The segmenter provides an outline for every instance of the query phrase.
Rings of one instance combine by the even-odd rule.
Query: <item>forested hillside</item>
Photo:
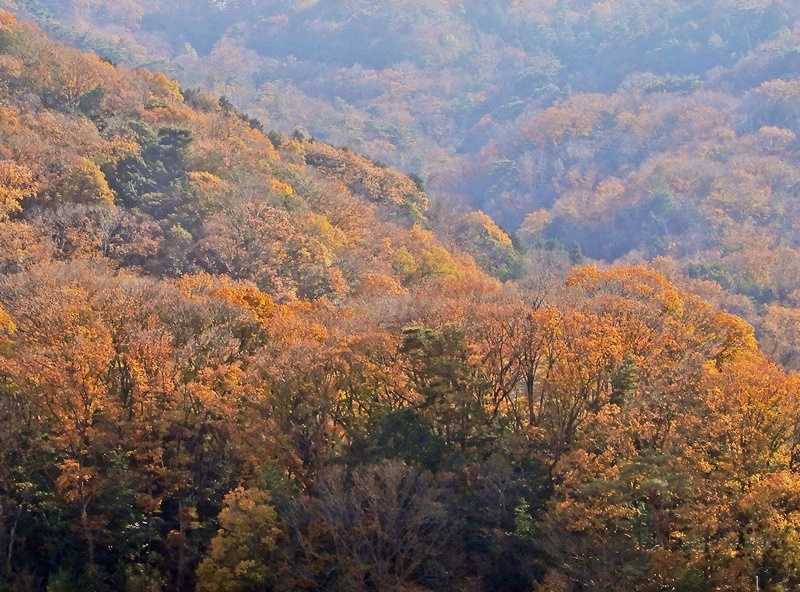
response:
[[[695,294],[730,300],[719,284],[684,278],[677,258],[646,265],[580,266],[580,253],[550,242],[517,244],[482,211],[452,211],[428,198],[421,180],[304,135],[276,133],[223,98],[192,89],[148,69],[130,69],[58,44],[8,12],[0,12],[0,590],[11,592],[518,591],[739,591],[796,589],[800,584],[799,378],[761,353],[751,325]],[[767,265],[740,229],[782,228],[775,241],[791,238],[791,131],[765,119],[757,130],[723,131],[715,117],[694,115],[705,125],[685,141],[717,165],[684,159],[674,184],[717,183],[718,223],[742,241],[739,256]],[[594,225],[629,190],[622,177],[599,184],[596,216],[576,210]],[[594,99],[600,117],[586,105],[586,147],[600,122],[611,127],[626,103]],[[76,3],[110,20],[136,15],[136,3]],[[758,184],[761,164],[783,188],[757,202],[744,180]],[[554,233],[566,223],[546,212],[527,218],[525,228]],[[701,233],[701,200],[685,231]],[[753,105],[773,119],[781,111],[759,99]],[[697,278],[716,270],[714,260],[702,259]],[[791,259],[789,244],[768,254]],[[743,205],[732,217],[727,198]],[[682,95],[657,95],[668,105]]]
[[[458,239],[460,226],[447,218],[476,210],[486,212],[517,241],[514,249],[553,250],[603,261],[657,261],[660,269],[690,289],[754,324],[763,347],[773,358],[792,368],[800,367],[800,247],[795,229],[800,223],[797,207],[800,76],[800,4],[783,0],[622,0],[404,1],[186,0],[1,0],[74,45],[95,50],[117,62],[150,67],[178,78],[186,87],[201,88],[223,96],[268,127],[288,134],[300,127],[309,135],[350,148],[422,176],[441,211],[440,235]],[[486,256],[472,238],[466,246],[484,269],[503,279],[520,276],[519,256],[493,241]],[[482,226],[471,213],[468,229]],[[480,244],[488,233],[478,228]]]

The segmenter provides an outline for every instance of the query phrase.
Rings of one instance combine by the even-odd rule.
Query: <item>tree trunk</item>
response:
[[[81,511],[81,524],[84,536],[87,542],[88,558],[88,570],[92,579],[96,576],[97,572],[95,552],[95,543],[93,534],[89,523],[87,507],[88,507],[88,501],[82,504]]]

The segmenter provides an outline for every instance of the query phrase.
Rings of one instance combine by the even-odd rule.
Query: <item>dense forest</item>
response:
[[[800,7],[777,0],[656,1],[610,0],[422,1],[0,0],[0,109],[0,592],[490,592],[705,592],[786,591],[800,588],[800,374],[800,167],[800,27]]]
[[[420,176],[434,197],[434,207],[441,210],[439,235],[457,241],[463,235],[449,217],[477,210],[490,215],[522,247],[544,247],[607,262],[644,263],[657,258],[661,271],[688,282],[689,288],[754,325],[766,353],[789,367],[800,368],[800,246],[797,235],[798,151],[800,84],[800,3],[783,0],[481,0],[329,1],[271,0],[0,0],[36,20],[55,36],[120,63],[163,71],[189,88],[200,88],[226,98],[234,105],[277,131],[291,134],[295,129],[333,144],[342,145]],[[473,252],[485,270],[505,280],[519,273],[516,261]]]

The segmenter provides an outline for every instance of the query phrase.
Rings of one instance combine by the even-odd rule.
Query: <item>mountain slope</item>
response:
[[[161,75],[115,68],[96,57],[60,47],[11,21],[2,31],[4,108],[2,157],[6,163],[5,183],[17,192],[6,207],[11,212],[21,208],[59,258],[79,255],[105,257],[116,265],[139,267],[157,276],[204,271],[250,280],[277,299],[340,297],[356,291],[367,271],[405,285],[433,276],[475,273],[470,261],[450,253],[423,227],[429,199],[415,183],[391,170],[346,152],[308,140],[262,134],[259,123],[242,115],[227,104],[197,92],[184,95],[178,85]]]
[[[227,95],[239,107],[285,133],[302,126],[311,134],[413,171],[423,177],[443,215],[437,217],[440,233],[474,255],[483,267],[503,279],[525,275],[518,248],[525,245],[541,260],[541,249],[606,261],[654,261],[678,281],[753,323],[765,348],[775,359],[793,368],[800,364],[796,342],[800,285],[796,202],[798,36],[798,4],[779,0],[485,2],[255,2],[240,0],[221,3],[207,0],[98,2],[18,0],[13,4],[74,44],[97,49],[124,62],[166,70],[188,85]],[[488,213],[518,245],[509,251],[472,217],[457,223],[451,218],[475,209]],[[470,222],[480,235],[466,243],[458,239],[473,232],[450,232]]]
[[[756,577],[767,590],[799,587],[798,378],[765,357],[748,322],[720,310],[646,265],[573,267],[559,249],[532,250],[523,262],[511,238],[483,212],[455,216],[429,201],[419,182],[353,153],[305,137],[268,133],[225,100],[185,89],[164,75],[120,67],[53,42],[34,27],[0,12],[0,587],[10,591],[412,591],[749,590]],[[479,265],[521,280],[503,282],[482,272]],[[432,229],[449,226],[447,242]]]

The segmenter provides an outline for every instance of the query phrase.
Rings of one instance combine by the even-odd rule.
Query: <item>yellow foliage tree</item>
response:
[[[0,220],[6,219],[9,215],[21,210],[20,204],[23,199],[33,196],[37,190],[37,184],[29,168],[13,161],[5,160],[0,162]]]
[[[270,504],[270,496],[260,489],[238,487],[224,498],[224,506],[219,516],[220,527],[211,544],[207,557],[199,565],[197,575],[199,592],[256,592],[266,589],[271,575],[268,563],[270,555],[274,550],[280,531],[276,513]]]
[[[0,332],[11,333],[15,333],[16,327],[10,315],[0,306]]]
[[[526,216],[519,230],[519,234],[528,241],[533,241],[547,226],[551,222],[552,216],[546,209],[539,209],[526,215]]]
[[[61,199],[78,203],[93,204],[103,203],[114,204],[115,196],[107,181],[105,176],[96,163],[89,159],[82,157],[74,169],[69,172],[59,188],[58,194]]]

